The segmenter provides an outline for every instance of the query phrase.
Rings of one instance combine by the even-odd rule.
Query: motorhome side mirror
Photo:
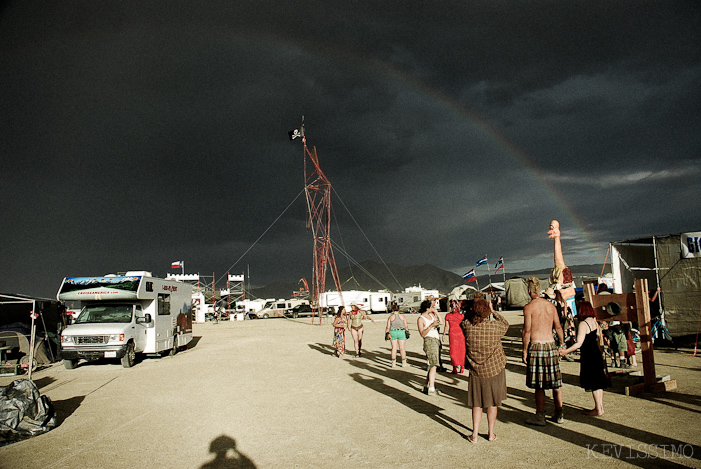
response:
[[[147,313],[142,317],[137,317],[137,323],[151,323],[152,319],[151,315],[148,313]]]

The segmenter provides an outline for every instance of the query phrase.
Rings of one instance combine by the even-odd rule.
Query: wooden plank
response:
[[[585,299],[590,302],[596,313],[596,319],[601,322],[619,321],[628,322],[638,321],[637,312],[637,302],[635,293],[613,294],[606,294],[604,295],[596,294],[594,283],[586,282],[583,287]],[[621,313],[615,316],[610,316],[606,309],[607,304],[615,302],[621,306]]]
[[[625,396],[633,396],[638,395],[645,392],[655,393],[655,394],[664,392],[675,391],[678,389],[676,380],[673,379],[671,380],[657,383],[653,385],[648,389],[646,389],[646,385],[642,383],[637,384],[625,387]]]
[[[651,333],[651,322],[647,279],[635,279],[636,299],[636,306],[638,318],[638,324],[640,332],[640,342],[641,346],[644,383],[648,390],[657,382],[654,357],[654,351]]]
[[[658,393],[677,390],[677,381],[672,379],[672,380],[661,382],[656,384],[652,386],[651,391],[653,393]]]
[[[645,392],[645,387],[644,383],[640,383],[631,386],[625,387],[625,395],[628,396],[634,396],[642,393]]]

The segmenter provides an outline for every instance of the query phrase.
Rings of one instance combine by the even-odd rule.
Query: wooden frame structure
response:
[[[600,295],[595,294],[594,285],[586,282],[583,287],[585,300],[590,302],[596,313],[596,319],[601,322],[620,321],[638,322],[641,345],[643,373],[643,383],[627,386],[624,391],[628,396],[646,392],[656,393],[677,390],[676,380],[658,381],[655,370],[654,351],[651,330],[651,324],[648,283],[647,279],[635,279],[635,293]],[[621,306],[621,312],[615,316],[610,316],[606,309],[607,305],[614,302]]]

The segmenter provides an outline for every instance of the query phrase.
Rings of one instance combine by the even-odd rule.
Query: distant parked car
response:
[[[311,305],[306,304],[302,304],[294,307],[285,311],[285,316],[289,317],[296,318],[300,316],[310,316],[313,314]],[[322,307],[322,313],[331,316],[335,313],[333,308]]]

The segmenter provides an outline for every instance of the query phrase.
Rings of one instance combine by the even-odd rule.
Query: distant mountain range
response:
[[[365,261],[358,266],[351,268],[344,268],[339,270],[339,276],[342,290],[388,290],[394,292],[400,292],[409,287],[420,286],[426,289],[436,289],[443,293],[448,293],[455,287],[464,283],[462,276],[429,264],[418,266],[403,266],[395,264],[382,264],[372,261]],[[276,282],[261,288],[252,289],[249,293],[258,298],[291,298],[292,292],[300,289],[300,283]],[[569,266],[575,278],[598,278],[602,271],[602,264]],[[535,276],[541,279],[548,279],[550,268],[537,270],[506,274],[506,278]],[[477,275],[477,282],[481,288],[490,283],[490,275]],[[326,290],[336,289],[330,274],[327,273]],[[496,283],[504,280],[500,272],[496,277],[492,274],[491,281]],[[611,267],[607,266],[605,273],[609,272]]]

